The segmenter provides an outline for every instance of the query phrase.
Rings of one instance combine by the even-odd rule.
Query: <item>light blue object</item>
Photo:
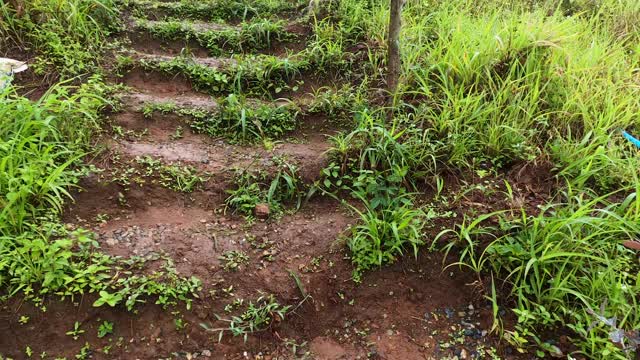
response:
[[[622,129],[622,133],[625,138],[631,142],[637,147],[640,148],[640,140],[636,138],[630,134],[623,130]]]

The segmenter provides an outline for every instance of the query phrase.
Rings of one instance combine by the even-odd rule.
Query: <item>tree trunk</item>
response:
[[[399,39],[401,24],[401,11],[404,0],[391,0],[390,9],[390,16],[388,34],[388,66],[387,83],[389,92],[392,99],[393,99],[397,89],[399,81],[401,64],[400,56]]]

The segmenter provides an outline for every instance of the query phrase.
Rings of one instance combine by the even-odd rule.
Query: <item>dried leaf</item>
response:
[[[640,242],[638,241],[634,241],[628,240],[623,242],[623,245],[629,249],[638,250],[640,251]]]

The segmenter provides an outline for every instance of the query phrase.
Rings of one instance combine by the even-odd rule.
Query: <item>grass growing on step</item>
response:
[[[165,16],[184,19],[216,21],[237,19],[241,20],[274,15],[283,15],[297,8],[301,4],[294,2],[285,2],[270,0],[247,1],[229,0],[185,0],[168,2],[151,0],[135,0],[130,2],[135,12],[141,15],[146,15],[150,13],[156,14],[160,17]]]
[[[101,52],[106,37],[118,27],[117,10],[112,0],[44,0],[42,1],[18,1],[19,7],[14,7],[14,2],[1,2],[0,7],[0,45],[4,48],[18,48],[34,52],[39,56],[31,65],[32,70],[41,75],[56,73],[66,78],[88,73],[96,68],[98,58],[96,54]]]
[[[200,188],[204,182],[208,179],[209,174],[200,172],[196,168],[189,166],[183,166],[176,164],[163,164],[161,160],[155,159],[150,156],[136,157],[136,162],[144,167],[141,173],[142,177],[151,178],[152,183],[156,181],[164,187],[178,191],[188,193]]]
[[[212,136],[218,136],[222,135],[234,140],[246,143],[269,138],[278,138],[295,129],[297,124],[297,115],[299,110],[293,105],[285,106],[272,106],[263,104],[255,105],[250,105],[244,97],[231,94],[219,102],[220,110],[214,117],[197,119],[190,125],[195,131],[205,133]]]
[[[155,112],[166,113],[173,113],[191,118],[189,125],[193,131],[215,137],[221,136],[235,142],[244,143],[250,143],[271,138],[279,138],[297,127],[297,117],[300,111],[295,104],[291,103],[276,106],[264,104],[258,102],[252,103],[242,96],[232,94],[217,101],[218,107],[215,111],[197,108],[179,107],[172,103],[148,104],[141,110],[146,117],[150,117]]]
[[[219,332],[218,341],[222,341],[224,334],[228,332],[234,336],[243,336],[246,343],[249,334],[263,331],[283,321],[287,313],[292,307],[287,305],[281,305],[275,298],[273,294],[260,296],[255,302],[249,302],[244,312],[238,316],[234,316],[228,319],[221,317],[216,314],[217,320],[228,324],[228,326],[223,328],[212,328],[208,325],[203,323],[201,325],[205,330],[213,332]]]
[[[189,79],[197,90],[209,93],[213,95],[227,92],[246,93],[261,95],[278,94],[285,90],[290,88],[289,83],[296,79],[301,72],[309,67],[309,63],[305,59],[287,58],[280,58],[268,55],[249,55],[238,57],[236,61],[216,67],[210,67],[187,57],[177,57],[168,61],[150,58],[140,60],[139,65],[146,70],[152,70],[173,75],[184,75]]]
[[[356,193],[364,206],[364,210],[360,210],[355,207],[351,207],[358,215],[360,223],[351,228],[351,234],[346,242],[351,252],[351,259],[355,266],[353,277],[354,281],[360,282],[363,271],[391,263],[408,251],[417,256],[419,247],[424,244],[422,230],[427,219],[426,213],[420,209],[416,209],[408,194],[388,192],[386,188],[381,191],[371,200],[366,196],[371,194]]]
[[[271,216],[280,214],[283,210],[284,205],[295,201],[298,207],[299,207],[304,195],[306,194],[304,185],[299,176],[297,166],[279,157],[274,157],[272,160],[276,168],[275,174],[264,171],[253,172],[249,170],[241,170],[236,174],[234,183],[236,184],[234,189],[227,190],[229,197],[225,200],[226,206],[248,217],[252,217],[257,204],[264,204],[268,205]]]
[[[237,26],[217,25],[207,26],[207,24],[193,23],[176,20],[157,22],[152,22],[142,19],[136,19],[136,25],[138,30],[149,32],[153,36],[165,40],[182,40],[186,41],[193,40],[209,51],[210,56],[219,56],[229,52],[243,52],[270,48],[274,42],[291,41],[295,39],[296,35],[285,31],[286,22],[282,20],[273,21],[268,19],[254,19]]]

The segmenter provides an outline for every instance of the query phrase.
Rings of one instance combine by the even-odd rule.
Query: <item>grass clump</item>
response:
[[[39,75],[54,73],[66,78],[89,73],[96,69],[96,53],[100,53],[106,37],[118,27],[118,11],[113,1],[109,0],[72,0],[68,1],[52,0],[35,1],[3,2],[0,6],[0,43],[3,47],[36,53],[39,57],[30,67]],[[14,8],[14,4],[20,5]]]
[[[378,196],[370,200],[361,198],[365,210],[359,210],[355,207],[351,207],[358,214],[360,223],[352,227],[347,244],[351,252],[351,259],[355,266],[353,277],[354,281],[360,282],[363,271],[394,262],[408,250],[417,257],[419,247],[424,244],[422,229],[425,225],[427,218],[426,214],[423,210],[415,208],[412,200],[406,193],[395,196]]]
[[[152,178],[152,183],[156,181],[164,187],[185,193],[189,193],[201,187],[208,178],[209,175],[201,172],[196,168],[189,166],[184,166],[177,164],[163,164],[161,160],[155,159],[150,156],[144,156],[135,158],[135,162],[143,167],[140,175],[147,178]]]
[[[221,136],[238,143],[251,143],[272,138],[280,138],[297,127],[297,117],[300,111],[295,104],[291,103],[280,105],[270,105],[258,102],[251,102],[241,95],[230,94],[229,96],[217,100],[218,108],[214,110],[186,107],[179,107],[172,103],[148,104],[142,110],[145,117],[150,117],[156,111],[164,114],[173,113],[191,118],[189,125],[194,132],[206,134],[213,137]]]
[[[298,109],[292,104],[280,106],[273,106],[265,104],[250,104],[244,97],[231,94],[219,102],[220,110],[212,117],[207,117],[196,119],[191,123],[191,127],[197,132],[205,133],[211,136],[224,136],[230,139],[245,143],[271,138],[279,138],[296,128]]]
[[[229,196],[225,201],[227,206],[242,214],[251,217],[255,209],[258,204],[265,204],[269,206],[269,210],[271,214],[278,214],[282,212],[285,204],[293,202],[300,206],[303,196],[305,187],[299,176],[297,166],[288,162],[284,159],[278,158],[273,159],[277,171],[273,174],[262,171],[256,173],[245,170],[237,172],[234,182],[238,185],[235,189],[227,190]]]
[[[637,298],[640,293],[636,276],[639,269],[636,253],[622,245],[623,241],[636,239],[640,232],[637,193],[633,190],[622,201],[611,201],[611,196],[618,197],[624,193],[597,196],[592,193],[572,192],[565,194],[563,202],[547,206],[539,215],[529,215],[524,209],[519,217],[496,214],[483,217],[496,216],[500,219],[500,228],[486,227],[477,221],[461,224],[454,234],[463,247],[458,264],[466,266],[477,272],[489,272],[494,280],[492,287],[505,289],[514,300],[510,303],[519,320],[516,330],[508,335],[510,340],[532,338],[541,346],[548,340],[544,338],[544,330],[559,326],[572,329],[576,343],[580,344],[585,354],[590,355],[589,349],[598,349],[612,358],[627,358],[629,351],[635,351],[633,340],[638,338]],[[615,341],[609,336],[612,329],[600,322],[595,311],[605,304],[600,315],[608,319],[614,318],[618,320],[615,330],[622,329],[625,335]],[[520,349],[527,349],[526,340],[514,343]]]
[[[234,336],[243,336],[246,343],[249,334],[264,331],[276,325],[284,320],[287,313],[292,307],[287,305],[281,305],[275,298],[273,294],[260,296],[255,302],[249,302],[244,312],[238,316],[234,316],[229,319],[222,318],[216,314],[217,319],[228,324],[226,328],[212,328],[205,324],[200,325],[208,331],[217,332],[219,333],[218,341],[222,341],[225,332],[231,333]]]
[[[19,234],[27,227],[36,224],[38,219],[56,216],[60,214],[65,200],[70,198],[67,188],[76,184],[83,171],[77,166],[80,158],[86,151],[91,136],[100,128],[100,111],[106,104],[105,96],[106,89],[97,81],[74,89],[63,86],[54,87],[36,103],[15,94],[13,88],[9,87],[0,96],[0,138],[3,144],[0,148],[0,189],[2,209],[0,213],[0,234],[8,236]]]

